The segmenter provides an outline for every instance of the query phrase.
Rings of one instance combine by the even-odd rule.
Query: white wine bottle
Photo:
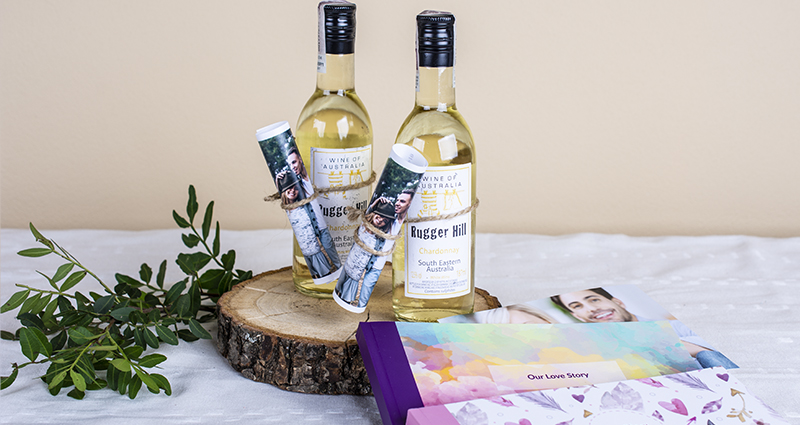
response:
[[[316,89],[299,115],[296,134],[297,146],[308,170],[301,170],[318,189],[355,184],[369,180],[372,173],[372,149],[373,137],[370,118],[354,87],[355,4],[343,1],[324,1],[319,4],[319,51],[317,69]],[[346,207],[365,209],[372,189],[367,186],[355,189],[323,193],[318,199],[340,259],[344,261],[353,243],[353,233],[360,223],[347,221]],[[315,285],[296,240],[293,249],[293,280],[298,291],[306,295],[323,298],[330,298],[336,282]]]
[[[473,311],[474,295],[475,211],[449,218],[441,218],[464,210],[475,203],[476,161],[473,137],[465,121],[456,108],[454,75],[455,49],[455,16],[447,12],[425,11],[417,15],[417,82],[415,106],[399,130],[395,143],[412,146],[423,153],[429,165],[409,206],[403,206],[399,196],[395,214],[407,218],[393,254],[393,310],[397,320],[431,322],[447,316],[465,314]],[[430,216],[435,220],[418,222],[413,220]]]

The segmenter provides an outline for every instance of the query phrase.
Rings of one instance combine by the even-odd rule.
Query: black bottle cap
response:
[[[454,64],[455,50],[455,17],[452,13],[426,10],[417,15],[417,42],[419,66],[428,67],[452,67]]]
[[[356,5],[351,3],[343,3],[326,4],[323,8],[324,13],[325,49],[327,54],[350,54],[354,53],[355,27],[356,22],[355,19]]]

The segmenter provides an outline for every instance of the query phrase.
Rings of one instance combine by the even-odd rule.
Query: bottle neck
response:
[[[453,67],[418,67],[418,89],[416,93],[416,104],[426,109],[430,109],[445,110],[449,107],[455,105],[455,85],[454,80]]]
[[[317,72],[317,88],[326,91],[354,90],[354,54],[325,54],[325,72]]]

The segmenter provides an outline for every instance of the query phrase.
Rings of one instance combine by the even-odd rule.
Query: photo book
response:
[[[509,324],[366,322],[360,323],[356,336],[384,424],[404,425],[409,409],[459,402],[536,390],[577,386],[655,377],[701,369],[681,341],[669,321],[599,323],[592,326],[577,324]]]
[[[754,424],[789,425],[777,413],[752,394],[723,367],[710,368],[663,376],[566,388],[521,393],[408,410],[407,425],[498,425],[521,424],[554,425],[619,425],[623,424],[650,425],[729,425]]]
[[[635,285],[617,285],[593,288],[556,295],[551,297],[465,315],[448,317],[439,320],[440,323],[478,323],[543,324],[566,323],[598,323],[668,321],[700,367],[706,368],[718,366],[736,370],[737,365],[677,319]]]

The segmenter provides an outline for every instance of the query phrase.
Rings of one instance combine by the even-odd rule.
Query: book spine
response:
[[[395,322],[361,322],[357,330],[356,337],[362,357],[384,425],[404,425],[406,421],[406,416],[409,409],[419,408],[424,406],[402,345]]]

